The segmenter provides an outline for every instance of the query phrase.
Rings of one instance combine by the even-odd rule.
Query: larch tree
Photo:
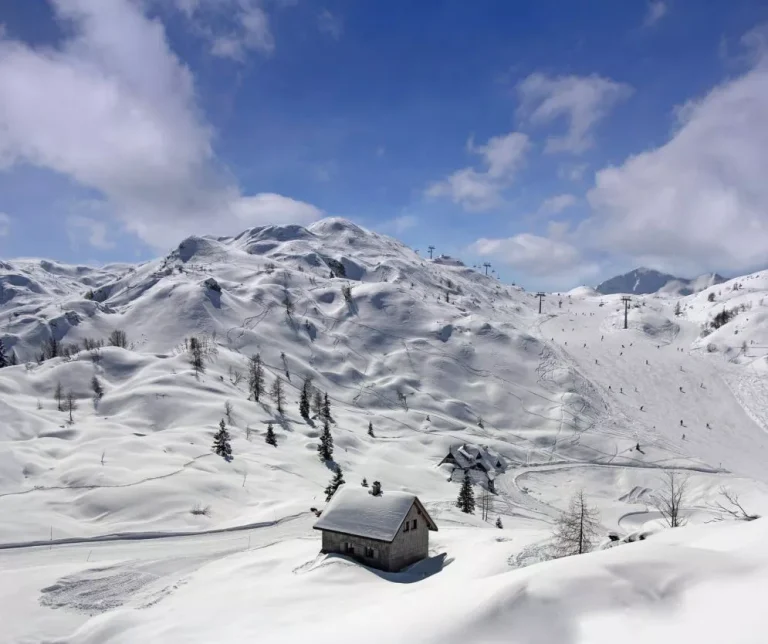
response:
[[[320,460],[323,461],[328,461],[332,459],[333,455],[334,443],[329,424],[327,419],[324,419],[323,429],[320,437],[320,441],[317,448]]]
[[[562,512],[556,523],[553,538],[553,556],[562,557],[590,552],[596,546],[599,529],[599,514],[596,509],[588,505],[583,489],[574,494],[566,511]]]
[[[337,466],[335,473],[332,479],[328,485],[325,489],[326,498],[326,502],[330,501],[333,496],[340,486],[344,484],[345,482],[341,468]]]
[[[249,373],[248,384],[250,395],[257,403],[264,390],[264,371],[260,354],[255,354],[250,357],[249,362]]]
[[[278,413],[282,415],[284,411],[285,398],[282,380],[282,378],[278,376],[273,383],[271,391],[271,396],[276,406]]]
[[[58,381],[56,386],[54,394],[54,398],[57,403],[57,411],[63,411],[62,403],[64,399],[64,394],[63,387],[60,381]]]
[[[672,470],[666,472],[661,482],[660,489],[653,497],[653,504],[660,513],[665,522],[671,528],[683,526],[687,521],[682,515],[682,511],[685,504],[685,497],[688,481],[688,476],[680,474]]]
[[[74,393],[70,390],[66,395],[65,404],[65,409],[69,414],[69,424],[73,423],[73,411],[77,409],[78,407],[77,401]]]
[[[467,471],[464,476],[457,500],[455,505],[463,512],[469,514],[474,514],[475,506],[475,499],[469,472]]]
[[[230,441],[230,436],[225,423],[224,419],[221,419],[219,426],[219,430],[215,433],[213,443],[213,450],[217,455],[222,456],[225,460],[230,461],[232,458],[232,451]]]

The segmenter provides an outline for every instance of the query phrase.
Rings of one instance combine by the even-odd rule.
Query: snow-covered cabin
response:
[[[488,447],[469,444],[464,444],[451,446],[448,453],[438,465],[449,464],[465,472],[474,470],[485,474],[489,484],[489,488],[493,491],[493,482],[496,476],[506,471],[507,466],[505,460],[496,452]]]
[[[384,491],[378,496],[374,496],[365,488],[346,485],[337,490],[313,528],[322,531],[322,552],[343,554],[354,558],[368,566],[390,572],[395,572],[428,556],[429,531],[437,531],[437,527],[418,498],[412,494],[394,491]]]

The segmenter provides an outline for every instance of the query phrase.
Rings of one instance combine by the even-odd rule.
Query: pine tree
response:
[[[63,411],[62,404],[64,397],[63,386],[62,388],[61,382],[57,382],[54,394],[54,398],[57,403],[57,407],[58,411]]]
[[[324,419],[330,422],[332,420],[331,415],[329,398],[327,392],[325,392],[324,397],[322,414]]]
[[[320,441],[318,445],[318,453],[321,461],[328,461],[332,459],[333,453],[333,438],[331,433],[329,424],[327,419],[324,419],[323,431],[320,436]]]
[[[366,478],[364,476],[361,483],[362,487],[366,488],[368,487],[368,483]]]
[[[268,425],[266,433],[265,441],[267,444],[277,447],[277,442],[276,437],[273,428],[273,424],[270,422]]]
[[[320,391],[316,389],[312,398],[311,402],[312,412],[315,417],[321,417],[323,409],[323,399],[322,395]]]
[[[96,376],[93,376],[91,382],[91,386],[93,393],[94,404],[96,404],[102,399],[104,395],[104,391],[102,386],[100,382]]]
[[[0,368],[3,368],[9,366],[10,362],[6,355],[5,350],[2,339],[0,337]]]
[[[249,361],[249,379],[248,383],[250,395],[253,397],[254,401],[258,402],[264,389],[264,372],[261,359],[260,354],[252,355]]]
[[[228,461],[232,459],[232,452],[230,442],[230,436],[225,423],[224,419],[221,419],[219,426],[219,431],[215,433],[213,443],[213,450],[217,455],[221,456]]]
[[[474,514],[475,504],[474,494],[469,474],[469,472],[465,472],[464,478],[461,486],[456,505],[462,512],[469,514]]]
[[[375,437],[373,429],[372,423],[373,422],[369,421],[368,431],[368,435],[372,437]]]
[[[374,496],[379,496],[382,494],[382,490],[381,483],[378,481],[374,481],[372,484],[371,490],[371,494]]]
[[[204,372],[205,370],[202,345],[199,339],[193,336],[189,340],[188,346],[189,354],[189,361],[194,371],[196,377],[199,377],[199,374]]]
[[[310,400],[312,389],[312,381],[310,377],[306,377],[304,381],[300,395],[299,406],[300,416],[306,420],[309,420],[310,412]]]
[[[675,306],[674,310],[674,314],[677,316],[680,316],[682,312],[680,302],[678,301]]]
[[[271,391],[271,396],[276,406],[278,413],[282,415],[284,411],[285,398],[283,389],[282,378],[278,376],[274,382]]]
[[[593,549],[595,545],[599,524],[599,515],[596,509],[589,507],[586,501],[583,490],[579,490],[571,499],[568,510],[562,513],[557,521],[553,538],[553,556],[560,557],[585,553]]]
[[[329,484],[325,489],[326,498],[326,502],[329,502],[339,487],[345,483],[342,472],[341,468],[337,466],[334,476]]]
[[[495,524],[497,528],[502,529],[503,529],[502,519],[499,517],[498,516]]]

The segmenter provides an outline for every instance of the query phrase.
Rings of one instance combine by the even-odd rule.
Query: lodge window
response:
[[[344,552],[348,554],[353,555],[355,550],[353,545],[348,542],[345,542],[344,547]]]
[[[416,530],[415,529],[417,528],[417,520],[415,519],[413,519],[412,524],[412,529]]]
[[[403,532],[408,532],[409,530],[409,523],[406,519],[404,526],[404,528]]]

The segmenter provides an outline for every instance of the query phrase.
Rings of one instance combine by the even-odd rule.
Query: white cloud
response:
[[[563,164],[558,167],[558,178],[565,179],[575,182],[581,181],[588,168],[588,164]]]
[[[519,115],[533,125],[547,125],[557,120],[564,119],[568,125],[567,132],[561,136],[552,136],[547,140],[545,151],[551,153],[558,152],[583,153],[594,145],[593,130],[597,123],[606,116],[616,104],[630,96],[633,89],[628,85],[595,75],[585,77],[573,76],[549,77],[540,73],[533,73],[517,85],[517,89],[520,100]]]
[[[470,250],[482,256],[490,256],[501,262],[520,270],[528,275],[536,277],[555,277],[566,276],[570,279],[588,277],[597,273],[597,268],[595,264],[585,261],[577,248],[562,239],[554,239],[526,233],[522,233],[511,237],[491,239],[485,238],[478,239],[470,246]]]
[[[212,55],[242,62],[250,51],[257,51],[266,54],[271,54],[275,47],[274,39],[270,29],[269,18],[262,6],[261,0],[173,0],[176,6],[185,16],[194,33],[208,42]]]
[[[0,237],[4,237],[9,235],[10,231],[11,220],[10,216],[5,213],[0,212]]]
[[[548,216],[558,214],[564,210],[571,207],[576,204],[577,198],[571,194],[560,194],[548,198],[544,200],[538,210],[537,214],[541,216]]]
[[[394,231],[399,234],[418,225],[418,218],[412,215],[404,215],[393,219],[389,222]]]
[[[529,139],[524,133],[512,132],[505,135],[493,137],[484,145],[476,146],[471,138],[468,143],[468,150],[482,157],[486,170],[478,171],[470,167],[464,168],[453,173],[444,180],[431,184],[426,191],[427,197],[446,197],[470,211],[478,211],[487,210],[500,204],[502,191],[509,186],[524,163],[526,154],[530,147]]]
[[[339,40],[343,34],[344,27],[342,19],[332,13],[328,9],[323,9],[319,14],[317,19],[318,23],[318,28],[321,32],[326,34],[335,40]]]
[[[663,0],[651,0],[648,4],[646,14],[643,25],[649,27],[654,25],[666,15],[668,11],[668,4]]]
[[[197,110],[192,74],[169,48],[162,24],[141,13],[141,5],[130,0],[52,0],[57,19],[67,22],[68,38],[57,48],[34,48],[18,41],[0,40],[0,129],[0,160],[5,166],[26,163],[55,171],[88,188],[98,191],[127,229],[157,248],[175,244],[185,233],[232,233],[239,226],[292,221],[317,217],[318,209],[284,197],[278,203],[271,194],[258,201],[263,207],[253,208],[255,197],[244,197],[230,179],[219,172],[211,144],[212,132]],[[275,210],[267,213],[262,204],[273,203]]]
[[[600,247],[643,259],[659,268],[691,273],[712,270],[735,272],[765,265],[768,245],[768,183],[765,179],[765,169],[768,165],[768,61],[764,56],[755,66],[742,76],[716,87],[700,100],[690,102],[678,115],[682,120],[672,138],[662,146],[631,157],[618,167],[608,167],[596,173],[595,186],[587,195],[594,214],[581,233]]]
[[[106,250],[114,247],[115,243],[107,238],[107,226],[106,222],[83,216],[72,216],[67,219],[70,241],[76,246],[84,235],[88,244],[95,248]]]

